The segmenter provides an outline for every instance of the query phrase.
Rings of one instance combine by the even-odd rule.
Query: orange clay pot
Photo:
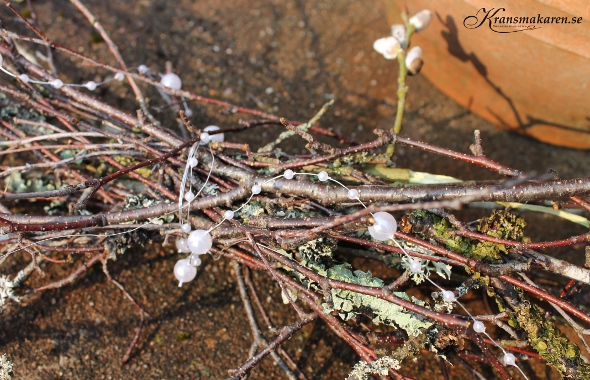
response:
[[[590,6],[588,0],[527,0],[517,1],[495,0],[416,0],[408,3],[410,15],[427,8],[435,14],[430,27],[412,36],[412,45],[422,47],[425,63],[422,72],[438,88],[461,105],[497,125],[551,144],[581,149],[590,149]],[[404,0],[386,0],[390,21],[401,23],[400,13]],[[481,7],[487,12],[494,8],[489,15],[496,17],[534,17],[535,23],[517,21],[518,25],[508,26],[508,19],[486,19]],[[569,23],[539,23],[539,15],[544,22],[547,17],[568,17]]]

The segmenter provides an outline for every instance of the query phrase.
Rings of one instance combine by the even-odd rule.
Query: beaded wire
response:
[[[50,85],[58,89],[59,89],[65,86],[68,87],[82,87],[86,88],[91,91],[93,91],[98,87],[105,84],[109,83],[113,81],[123,81],[125,77],[122,72],[118,72],[112,77],[104,81],[100,82],[89,81],[84,84],[66,83],[59,79],[57,79],[50,81],[45,81],[33,80],[26,74],[17,74],[13,73],[6,69],[2,66],[3,60],[2,54],[0,56],[0,70],[12,77],[17,78],[24,83],[40,84],[45,85]]]
[[[226,210],[221,221],[207,230],[196,230],[191,232],[187,239],[177,239],[176,245],[181,253],[192,253],[187,257],[180,260],[175,264],[174,273],[179,281],[179,288],[185,282],[192,281],[196,276],[198,267],[202,262],[198,255],[206,253],[196,253],[189,249],[190,245],[186,241],[199,234],[205,238],[191,239],[201,244],[191,245],[195,247],[210,246],[212,239],[210,233],[222,225],[225,221],[233,219],[234,215],[250,203],[253,197],[262,191],[262,186],[281,178],[291,180],[297,175],[315,176],[322,182],[330,181],[340,186],[348,191],[348,198],[356,201],[366,209],[367,205],[360,199],[358,190],[349,188],[338,180],[331,178],[324,170],[317,174],[313,173],[297,172],[288,169],[284,173],[252,186],[250,196],[241,206],[234,210]],[[374,231],[369,226],[369,233],[375,238],[375,231],[388,234],[388,239],[377,238],[382,241],[391,240],[398,246],[409,261],[410,272],[417,274],[422,274],[425,279],[441,291],[443,301],[459,305],[473,321],[473,330],[484,335],[503,352],[505,365],[516,367],[525,379],[529,379],[517,364],[515,356],[508,352],[487,333],[484,323],[477,320],[455,296],[453,292],[441,287],[424,274],[422,262],[413,258],[408,253],[394,238],[396,227],[395,219],[390,214],[384,218],[377,216],[385,213],[370,213],[375,220]],[[212,160],[207,178],[196,194],[192,193],[193,177],[193,168],[199,164],[196,156],[200,145],[209,143],[212,139],[206,131],[215,131],[219,127],[209,126],[201,135],[201,141],[194,144],[189,151],[180,189],[178,213],[179,222],[182,232],[187,234],[191,231],[190,220],[190,205],[201,193],[209,181],[213,168],[215,157],[211,151]],[[17,78],[25,83],[49,85],[59,89],[65,86],[70,87],[83,87],[93,92],[98,87],[116,80],[120,82],[124,80],[123,72],[118,72],[112,77],[101,82],[88,81],[84,84],[66,83],[58,79],[49,82],[30,79],[27,74],[14,74],[2,66],[3,58],[0,53],[0,70],[12,77]],[[82,234],[62,235],[41,240],[14,250],[0,256],[0,260],[16,252],[38,244],[42,242],[59,238],[79,236],[108,237],[130,233],[153,223],[160,218],[155,218],[130,230],[105,235],[99,234]],[[181,89],[181,79],[175,74],[169,73],[161,77],[161,83],[167,87],[175,89]],[[144,65],[140,65],[137,69],[139,73],[151,77],[151,71]],[[181,98],[187,116],[191,117],[193,113],[188,107],[184,98]],[[186,223],[184,223],[183,211],[186,207]],[[390,217],[393,223],[393,227],[387,220]],[[187,192],[185,192],[187,180],[189,183]],[[175,211],[161,216],[177,213]]]
[[[529,379],[522,370],[516,363],[516,359],[514,355],[508,352],[486,332],[485,326],[482,322],[477,320],[455,296],[453,292],[445,289],[440,286],[423,273],[423,264],[418,260],[412,258],[406,250],[394,238],[396,224],[389,231],[390,235],[388,239],[377,239],[380,240],[391,240],[398,246],[409,261],[409,266],[412,273],[423,274],[424,278],[434,286],[440,290],[444,302],[454,303],[460,306],[466,313],[473,322],[473,328],[475,332],[483,334],[496,346],[502,351],[505,364],[516,367],[525,379]],[[234,210],[227,210],[224,214],[223,219],[214,226],[206,230],[200,230],[209,234],[222,225],[225,221],[233,218],[233,215],[249,204],[253,197],[261,192],[263,186],[278,179],[283,178],[290,180],[297,175],[315,176],[322,182],[331,181],[342,187],[348,191],[348,198],[356,201],[365,208],[368,208],[366,204],[360,200],[358,190],[350,188],[343,184],[339,181],[330,177],[325,171],[318,173],[293,172],[292,170],[286,170],[283,174],[278,175],[263,182],[252,186],[250,196],[241,206]],[[383,219],[377,216],[378,213],[371,213],[375,220],[374,227],[380,223],[383,223]],[[195,254],[191,254],[187,263],[190,266],[190,258]],[[197,266],[202,262],[199,258]],[[379,226],[386,229],[388,226]],[[265,247],[274,251],[271,247]],[[392,217],[395,224],[395,219],[389,214]],[[181,281],[179,286],[183,285]],[[372,232],[369,233],[374,237]]]

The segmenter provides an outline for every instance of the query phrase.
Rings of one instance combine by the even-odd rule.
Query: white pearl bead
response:
[[[287,169],[283,174],[284,178],[289,179],[287,180],[293,179],[294,175],[294,173],[291,169]]]
[[[368,227],[369,232],[372,237],[376,240],[381,241],[392,239],[397,228],[397,224],[395,218],[391,214],[384,212],[378,212],[372,215],[375,221],[375,225]]]
[[[123,73],[119,72],[115,74],[114,79],[120,82],[124,80],[125,77]]]
[[[478,333],[482,333],[486,331],[486,328],[484,324],[480,321],[475,321],[473,325],[473,330]]]
[[[411,258],[409,267],[411,272],[414,273],[422,273],[422,265],[419,261],[412,259]]]
[[[175,243],[179,253],[190,253],[190,250],[187,243],[187,240],[183,238],[179,238],[181,239],[177,239]]]
[[[219,134],[214,134],[210,136],[210,141],[219,142],[223,142],[224,140],[224,134],[222,133],[217,133]],[[204,132],[212,132],[220,130],[219,126],[211,125],[204,128]]]
[[[28,75],[26,74],[21,74],[19,75],[18,76],[18,77],[22,82],[27,83],[31,80],[30,79]]]
[[[226,210],[224,213],[224,218],[228,220],[232,220],[234,217],[234,212],[231,210]]]
[[[88,90],[93,91],[97,88],[97,83],[96,83],[93,81],[89,81],[83,86],[86,87]]]
[[[190,203],[191,202],[195,199],[195,194],[191,192],[193,191],[188,191],[185,195],[184,197],[186,201]]]
[[[181,229],[184,233],[188,233],[190,232],[192,228],[190,224],[188,223],[184,223],[183,225],[182,223]]]
[[[210,142],[211,140],[211,138],[209,134],[205,132],[204,132],[200,134],[200,137],[201,143],[206,144]]]
[[[202,264],[202,260],[200,259],[199,255],[194,255],[194,254],[189,257],[189,264],[196,267],[200,266]]]
[[[513,354],[509,353],[505,353],[504,358],[505,365],[516,366],[515,356]]]
[[[261,190],[261,186],[257,184],[252,186],[251,190],[254,195],[260,194]]]
[[[442,293],[442,297],[445,302],[451,302],[455,301],[455,296],[453,292],[448,290],[444,290]]]
[[[194,230],[189,236],[187,240],[189,248],[193,254],[204,254],[208,252],[212,246],[212,238],[208,231],[204,230]]]
[[[186,117],[190,117],[189,118],[193,116],[193,111],[191,109],[187,108],[184,111]]]
[[[63,87],[64,85],[63,81],[59,79],[56,79],[50,82],[50,83],[54,88],[59,89]]]
[[[179,76],[173,73],[169,73],[162,76],[160,83],[166,87],[177,90],[181,90],[182,84],[181,80]]]
[[[138,68],[138,72],[145,75],[145,74],[149,72],[149,70],[147,66],[142,64]]]
[[[193,168],[197,166],[198,164],[198,160],[194,157],[190,157],[187,162],[190,167]]]
[[[321,171],[317,176],[319,180],[323,182],[328,180],[329,176],[326,171]]]
[[[197,267],[189,264],[188,259],[180,259],[175,265],[174,270],[174,274],[176,278],[179,282],[179,287],[181,287],[183,283],[189,282],[193,280],[196,276],[197,272]]]
[[[348,198],[352,200],[354,200],[358,199],[359,195],[358,191],[355,189],[350,189],[348,192]]]

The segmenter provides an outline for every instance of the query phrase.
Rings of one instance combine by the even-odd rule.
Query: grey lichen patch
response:
[[[267,212],[265,207],[265,203],[254,201],[252,201],[241,208],[235,215],[238,216],[243,220],[247,220],[254,217],[258,217],[266,214]]]
[[[44,116],[38,113],[35,109],[23,106],[20,104],[14,102],[3,93],[0,93],[0,118],[3,120],[7,120],[12,121],[15,117],[20,119],[38,122],[42,122],[46,120]],[[26,128],[30,129],[33,126],[27,125]]]
[[[249,219],[265,216],[275,218],[281,218],[285,219],[294,218],[306,218],[320,216],[320,212],[314,210],[306,204],[290,205],[286,205],[279,202],[275,202],[269,201],[270,202],[251,201],[240,209],[235,215],[235,216],[240,218],[243,222],[247,223]]]
[[[37,173],[30,173],[24,178],[20,172],[13,172],[4,180],[7,185],[7,190],[14,193],[22,193],[37,192],[55,190],[54,180],[52,177]]]
[[[363,361],[358,362],[353,368],[349,374],[346,380],[368,380],[370,375],[387,376],[389,369],[393,369],[397,370],[401,368],[400,362],[397,360],[389,356],[384,356],[370,363]]]
[[[10,280],[8,276],[4,275],[0,275],[0,310],[9,298],[10,299],[16,302],[20,302],[19,298],[15,294],[14,296],[13,290],[16,284]]]
[[[307,262],[311,261],[322,264],[326,267],[332,266],[332,256],[336,246],[336,240],[327,237],[323,237],[308,242],[297,247],[298,258]]]
[[[332,302],[323,304],[325,312],[337,311],[342,319],[348,320],[362,314],[370,316],[375,324],[383,324],[397,327],[403,329],[410,336],[417,336],[425,329],[431,326],[433,322],[405,309],[400,306],[376,297],[362,294],[347,290],[332,288],[330,291]],[[344,263],[328,269],[327,274],[328,278],[350,283],[372,287],[383,288],[383,280],[372,276],[370,272],[365,272],[358,270],[352,271],[350,264]],[[410,301],[410,298],[404,292],[394,292],[395,295],[406,300]],[[414,298],[412,302],[424,305],[422,302]]]
[[[125,200],[124,210],[128,210],[139,209],[147,208],[159,204],[161,201],[152,198],[144,195],[128,195]],[[175,216],[172,214],[167,214],[160,217],[148,219],[151,224],[161,225],[165,223],[170,223],[174,220]],[[167,200],[166,203],[170,203]],[[136,223],[140,223],[137,220]]]
[[[13,363],[11,362],[6,354],[3,354],[0,358],[0,380],[8,380],[12,379]]]

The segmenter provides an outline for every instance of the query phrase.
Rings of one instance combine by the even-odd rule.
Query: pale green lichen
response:
[[[348,375],[347,380],[368,380],[371,375],[387,376],[389,369],[393,369],[397,370],[401,368],[400,362],[399,361],[388,356],[384,356],[370,363],[365,361],[361,361],[356,364]]]
[[[337,312],[343,320],[349,320],[360,315],[365,315],[371,317],[374,323],[392,326],[403,329],[411,336],[418,335],[425,329],[433,325],[433,322],[400,306],[376,297],[362,294],[352,291],[330,288],[329,296],[322,305],[325,313]],[[350,264],[346,263],[337,265],[333,265],[331,261],[331,253],[336,247],[335,242],[327,238],[320,238],[306,243],[300,246],[297,253],[299,263],[307,268],[312,270],[319,275],[327,278],[350,283],[372,287],[382,288],[384,284],[382,280],[372,276],[370,272],[365,272],[358,270],[353,270]],[[308,288],[321,291],[320,286],[299,272],[284,266],[283,268],[289,272],[295,278]],[[393,292],[396,296],[423,306],[427,304],[413,297],[411,301],[405,292]],[[283,250],[276,250],[292,259],[294,255]]]
[[[432,326],[433,322],[395,304],[374,296],[365,295],[347,290],[331,288],[330,292],[333,302],[323,304],[325,312],[337,311],[343,320],[348,320],[362,314],[370,316],[375,324],[383,324],[397,327],[406,331],[408,335],[415,336],[419,334],[425,329]],[[352,271],[350,264],[345,263],[330,268],[327,272],[328,278],[350,283],[372,287],[383,288],[383,280],[372,276],[370,272],[365,272],[358,270]],[[406,293],[400,292],[393,292],[398,297],[410,301]],[[423,302],[413,297],[411,302],[425,306]]]
[[[39,192],[51,190],[55,190],[55,185],[52,179],[42,174],[36,173],[29,173],[25,179],[20,172],[13,172],[4,180],[7,185],[7,189],[9,192],[18,193]]]

